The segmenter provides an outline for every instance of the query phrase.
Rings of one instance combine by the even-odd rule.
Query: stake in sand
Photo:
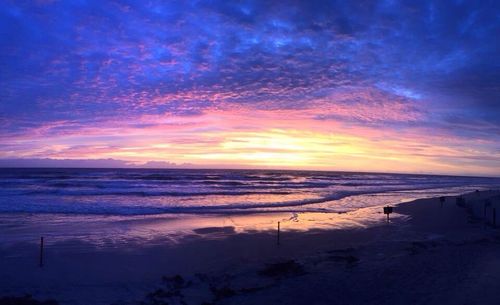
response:
[[[40,245],[39,262],[39,266],[40,268],[43,267],[43,258],[44,242],[44,237],[41,237],[40,240]]]
[[[280,222],[278,222],[277,237],[277,245],[280,245]]]
[[[443,196],[442,195],[439,199],[441,205],[440,205],[442,209],[444,203],[446,199],[447,198]]]

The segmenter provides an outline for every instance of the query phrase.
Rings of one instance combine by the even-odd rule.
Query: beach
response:
[[[396,205],[388,223],[381,206],[364,208],[345,213],[281,213],[232,216],[234,224],[229,224],[226,216],[196,216],[187,220],[188,225],[176,224],[177,231],[163,236],[147,234],[180,219],[172,220],[165,216],[145,217],[135,220],[110,216],[94,223],[86,221],[87,230],[82,229],[76,217],[70,221],[62,216],[12,214],[2,216],[2,231],[12,238],[2,243],[0,254],[0,296],[21,296],[28,294],[39,300],[53,299],[62,304],[370,304],[498,304],[497,292],[500,287],[500,236],[493,224],[493,208],[500,210],[500,191],[481,191],[466,194],[458,204],[455,196],[447,196],[443,203],[437,198],[427,198]],[[81,238],[55,238],[56,233],[71,229],[71,225],[80,229]],[[44,238],[43,268],[39,266],[39,240],[34,237],[40,232],[49,232]],[[276,224],[281,220],[279,245]],[[103,237],[89,240],[88,232]],[[483,207],[487,199],[490,206]]]
[[[500,1],[449,0],[403,1],[261,1],[136,0],[116,1],[4,0],[0,4],[0,305],[481,305],[500,305],[500,43]]]

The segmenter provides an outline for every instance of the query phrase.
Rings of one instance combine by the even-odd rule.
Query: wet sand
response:
[[[419,200],[398,205],[388,224],[379,206],[342,214],[309,213],[297,215],[293,213],[231,216],[232,221],[223,217],[209,216],[183,219],[159,217],[130,218],[108,217],[104,219],[69,219],[64,216],[16,215],[2,216],[1,231],[6,233],[0,248],[0,296],[31,294],[40,299],[54,298],[61,304],[155,304],[171,304],[323,304],[497,304],[500,299],[496,294],[500,286],[500,233],[484,220],[484,200],[489,199],[492,205],[486,208],[489,223],[494,206],[500,211],[500,191],[487,191],[465,195],[466,207],[457,206],[455,197],[448,197],[442,206],[438,198]],[[44,267],[38,267],[38,234],[45,234]],[[280,245],[277,244],[276,222],[281,221]],[[169,221],[186,223],[176,226],[176,231],[169,231]]]

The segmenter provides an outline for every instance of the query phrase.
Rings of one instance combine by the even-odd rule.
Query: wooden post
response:
[[[491,201],[489,199],[485,199],[487,200],[484,200],[484,210],[483,215],[485,225],[486,224],[488,224],[489,220],[488,222],[487,215],[487,208],[491,206]]]
[[[279,247],[280,243],[280,223],[278,220],[278,224],[277,239],[277,244]]]
[[[39,262],[39,266],[40,268],[43,267],[43,259],[44,237],[41,237],[40,240],[40,245]]]
[[[440,207],[443,208],[443,203],[445,202],[446,198],[447,197],[441,196],[439,199],[440,203]]]
[[[385,206],[384,208],[383,206],[383,211],[385,215],[386,213],[387,217],[387,221],[389,224],[389,213],[390,215],[393,211],[393,207],[389,206]]]

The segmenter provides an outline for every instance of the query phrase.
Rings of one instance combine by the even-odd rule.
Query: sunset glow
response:
[[[500,172],[500,123],[498,73],[498,44],[493,43],[498,18],[488,5],[472,2],[445,4],[423,2],[402,4],[383,1],[378,4],[360,5],[348,2],[334,5],[307,2],[291,5],[255,1],[233,2],[150,1],[146,4],[141,3],[86,1],[37,1],[30,4],[7,0],[0,7],[2,72],[0,76],[0,158],[22,163],[22,159],[113,159],[123,166],[314,169],[327,170],[496,175]]]

